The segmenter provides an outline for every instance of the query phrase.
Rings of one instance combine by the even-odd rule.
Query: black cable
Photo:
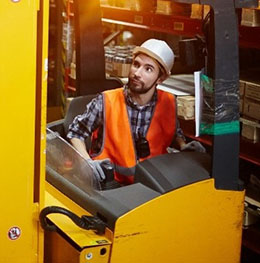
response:
[[[43,209],[40,214],[40,222],[43,229],[47,231],[56,231],[59,229],[53,224],[49,224],[47,220],[47,215],[52,214],[62,214],[67,216],[78,226],[83,229],[89,230],[93,230],[97,231],[98,234],[103,234],[105,231],[105,226],[104,222],[99,219],[100,218],[89,216],[83,215],[82,217],[78,217],[77,215],[66,209],[61,207],[54,206],[50,206]]]

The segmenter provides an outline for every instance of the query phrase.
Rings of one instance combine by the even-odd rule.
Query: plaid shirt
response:
[[[78,115],[73,121],[69,127],[69,131],[67,135],[69,139],[73,138],[77,138],[83,140],[90,136],[97,128],[103,125],[103,98],[102,94],[100,94],[90,102],[87,106],[86,110],[82,115]],[[155,92],[151,100],[148,104],[141,106],[134,102],[128,94],[128,90],[125,86],[124,90],[124,94],[126,102],[128,114],[130,120],[132,133],[135,141],[141,136],[145,137],[149,127],[152,116],[157,100],[157,92]],[[177,121],[177,126],[176,135],[184,138],[183,133],[179,126],[179,124]],[[103,138],[98,138],[101,140]]]

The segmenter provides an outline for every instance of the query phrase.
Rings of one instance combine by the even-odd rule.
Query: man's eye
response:
[[[151,72],[154,70],[150,67],[148,67],[147,66],[146,71],[150,73]]]
[[[134,67],[138,68],[139,67],[139,63],[138,62],[134,62],[133,65]]]

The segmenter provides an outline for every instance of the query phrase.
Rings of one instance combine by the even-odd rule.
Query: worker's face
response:
[[[144,94],[146,93],[153,88],[155,88],[157,84],[161,82],[159,65],[158,64],[155,60],[144,54],[138,54],[134,59],[133,63],[132,63],[129,75],[128,86],[131,92],[139,94]]]

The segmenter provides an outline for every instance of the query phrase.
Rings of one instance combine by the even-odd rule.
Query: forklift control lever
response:
[[[82,217],[78,217],[77,215],[70,211],[64,208],[55,206],[48,206],[50,207],[45,207],[40,213],[40,222],[43,229],[47,231],[57,231],[58,229],[54,224],[50,224],[47,220],[47,215],[52,214],[58,214],[56,213],[62,214],[67,216],[78,226],[83,229],[90,230],[95,230],[97,234],[104,234],[106,226],[104,222],[97,217],[83,215]]]

